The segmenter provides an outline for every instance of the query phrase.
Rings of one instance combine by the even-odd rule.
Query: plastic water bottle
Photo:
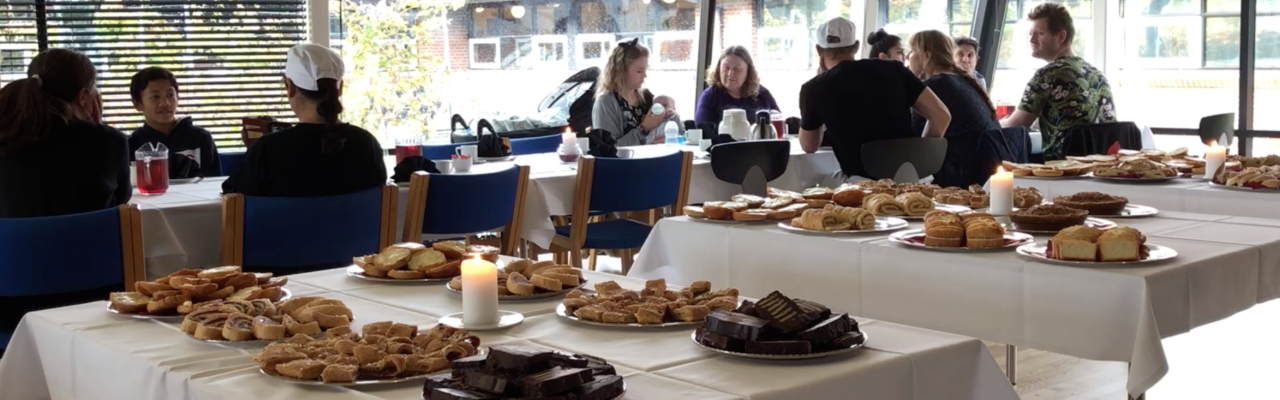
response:
[[[679,127],[675,121],[669,121],[665,126],[664,131],[665,143],[670,144],[683,145],[684,138],[680,136]]]

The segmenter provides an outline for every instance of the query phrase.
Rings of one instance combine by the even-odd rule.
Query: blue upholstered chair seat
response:
[[[582,248],[595,249],[629,249],[641,247],[651,232],[652,227],[632,220],[620,219],[588,224],[586,237]],[[571,226],[558,226],[556,230],[558,236],[569,237]]]

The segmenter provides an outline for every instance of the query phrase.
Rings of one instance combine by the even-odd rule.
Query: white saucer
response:
[[[463,322],[463,313],[454,313],[440,318],[438,322],[451,327],[473,331],[482,331],[508,328],[519,324],[523,322],[525,318],[523,314],[514,311],[498,310],[499,320],[497,324],[482,326],[465,325]]]

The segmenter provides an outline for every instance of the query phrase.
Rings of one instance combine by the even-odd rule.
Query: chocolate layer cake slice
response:
[[[793,300],[777,291],[774,291],[756,303],[756,311],[761,317],[769,320],[776,327],[784,333],[792,333],[806,326],[814,320],[803,308]]]
[[[572,393],[577,400],[608,400],[616,398],[622,394],[625,386],[622,377],[614,375],[612,376],[600,376],[576,389]]]
[[[565,393],[582,385],[592,379],[591,370],[583,368],[571,368],[556,367],[523,377],[519,382],[520,389],[525,397],[536,398]]]
[[[724,310],[715,310],[705,318],[703,328],[708,331],[732,338],[746,340],[759,340],[761,332],[770,322],[767,320]]]
[[[808,328],[798,332],[797,336],[801,339],[808,341],[814,344],[821,344],[853,330],[853,325],[847,314],[842,313],[834,315],[813,325]]]
[[[491,351],[487,359],[485,366],[487,370],[499,374],[512,376],[517,375],[523,375],[548,369],[553,354],[551,350],[539,347],[522,345],[505,344],[491,346]]]

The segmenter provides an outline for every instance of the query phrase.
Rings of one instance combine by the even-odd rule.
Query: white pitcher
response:
[[[728,109],[723,111],[723,119],[718,128],[719,134],[727,134],[736,140],[741,141],[749,140],[751,127],[747,120],[745,110],[739,109]]]

